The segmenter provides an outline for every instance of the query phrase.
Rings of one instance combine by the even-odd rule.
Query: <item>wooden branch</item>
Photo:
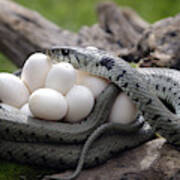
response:
[[[77,35],[68,31],[63,30],[45,19],[37,13],[29,10],[20,6],[13,2],[6,0],[0,0],[0,40],[1,38],[0,45],[0,50],[8,57],[19,67],[23,66],[24,61],[29,53],[33,52],[39,49],[45,48],[56,45],[65,45],[74,44],[77,40]]]
[[[180,69],[180,40],[179,42],[180,36],[180,13],[179,15],[159,21],[152,25],[151,27],[146,30],[138,43],[134,51],[131,55],[132,56],[136,58],[136,61],[139,61],[140,67],[167,67],[171,68]]]
[[[140,17],[130,10],[121,10],[116,6],[112,3],[106,3],[100,4],[97,10],[101,26],[97,25],[93,25],[91,28],[86,26],[81,28],[78,34],[62,29],[54,24],[50,22],[37,13],[33,11],[27,9],[13,2],[6,0],[0,0],[0,39],[1,37],[0,46],[0,50],[19,67],[22,67],[24,61],[30,53],[35,51],[53,46],[60,45],[67,45],[90,46],[95,46],[102,49],[112,52],[116,54],[128,54],[129,48],[135,45],[141,34],[144,30],[147,25]],[[101,11],[103,7],[107,7],[104,9],[110,9],[113,13],[113,17],[108,10]],[[112,34],[108,32],[107,28],[113,32]],[[102,24],[108,24],[106,26]],[[103,20],[108,19],[105,21]]]
[[[111,34],[112,40],[118,43],[121,48],[129,48],[134,47],[137,43],[141,36],[141,34],[144,30],[144,29],[148,27],[148,24],[144,21],[133,11],[129,9],[125,9],[123,10],[118,7],[114,4],[110,2],[100,4],[97,9],[100,25],[107,33]]]

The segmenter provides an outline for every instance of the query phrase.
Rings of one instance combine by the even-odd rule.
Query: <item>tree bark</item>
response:
[[[179,15],[165,19],[162,20],[154,24],[144,32],[133,53],[132,52],[132,56],[136,58],[136,61],[139,61],[140,66],[143,67],[168,67],[178,69],[180,69],[180,40],[179,42],[180,36],[180,13]]]
[[[0,50],[3,53],[19,67],[23,67],[22,66],[25,60],[29,54],[35,51],[57,45],[70,45],[70,44],[74,45],[77,40],[77,35],[71,32],[62,29],[47,20],[40,15],[36,12],[27,9],[13,2],[6,0],[0,0],[0,40],[1,38],[0,45]]]
[[[0,51],[3,53],[19,67],[23,65],[25,60],[29,54],[36,51],[54,46],[61,45],[93,46],[109,51],[117,55],[122,54],[127,54],[130,48],[136,44],[141,35],[141,34],[148,25],[136,14],[131,10],[122,10],[118,7],[111,3],[100,4],[97,9],[100,25],[97,24],[90,27],[85,26],[81,28],[79,32],[75,34],[75,33],[65,30],[50,22],[44,18],[36,12],[27,9],[11,1],[7,0],[0,0],[0,39],[1,37],[0,46]],[[111,16],[111,12],[113,12],[113,16]],[[111,33],[108,31],[112,31]]]

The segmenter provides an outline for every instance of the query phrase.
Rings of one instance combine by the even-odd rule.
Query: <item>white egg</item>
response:
[[[93,46],[87,46],[86,49],[91,50],[98,50],[98,48]]]
[[[77,84],[78,84],[88,87],[92,92],[95,98],[107,87],[108,83],[108,81],[104,79],[97,76],[91,75],[87,73],[80,71],[78,71],[77,80]]]
[[[14,113],[19,112],[19,109],[7,104],[1,103],[0,102],[0,107],[6,110],[12,112],[16,112]]]
[[[37,89],[40,88],[44,87],[45,82],[47,74],[49,71],[51,67],[51,63],[49,58],[44,54],[40,53],[35,53],[29,57],[25,63],[23,68],[21,77],[23,81],[27,86],[29,88],[30,92],[32,92]]]
[[[67,110],[67,103],[65,97],[60,93],[52,89],[44,88],[40,89],[39,89],[32,93],[32,94],[29,99],[29,106],[30,110],[35,117],[46,120],[59,120],[63,118],[66,114]]]
[[[72,65],[71,64],[62,62],[63,63],[60,63],[53,65],[47,76],[46,82],[45,85],[46,88],[51,88],[56,90],[60,92],[65,95],[73,86],[76,80],[76,72]]]
[[[84,118],[90,113],[93,107],[94,103],[94,98],[92,93],[87,87],[79,85],[74,85],[72,89],[67,93],[66,98],[68,105],[68,111],[66,116],[66,120],[70,122],[76,122],[83,119]]]
[[[83,81],[86,76],[89,76],[89,73],[78,70],[76,70],[77,77],[76,75],[77,79],[76,77],[76,83],[77,85],[81,85]]]
[[[110,115],[110,121],[113,122],[118,122],[123,124],[127,124],[133,122],[135,120],[137,112],[137,108],[136,107],[125,93],[120,93],[116,99],[114,104],[113,105]]]
[[[29,104],[27,103],[21,107],[20,111],[26,115],[29,116],[33,117],[33,114],[31,112],[29,108]]]
[[[19,108],[23,105],[28,101],[29,93],[28,89],[26,87],[22,81],[19,78],[12,74],[8,73],[0,73],[0,99],[3,103]]]

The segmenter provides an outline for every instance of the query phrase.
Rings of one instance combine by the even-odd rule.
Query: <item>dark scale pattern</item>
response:
[[[122,87],[127,88],[128,87],[128,83],[127,82],[123,85],[122,86]]]
[[[78,62],[79,64],[80,62],[79,57],[76,55],[75,54],[76,59]]]
[[[163,87],[162,91],[165,92],[166,91],[166,87]]]
[[[161,118],[159,117],[161,116],[156,114],[153,118],[155,120],[157,120],[159,118]]]
[[[166,120],[169,122],[172,122],[172,120],[170,119]]]
[[[136,102],[139,102],[139,99],[138,98],[134,98],[132,99]]]
[[[29,154],[26,152],[24,152],[23,156],[27,159],[29,159]]]
[[[16,136],[12,136],[12,138],[16,143],[17,139]]]
[[[67,49],[62,49],[61,51],[63,56],[68,56],[69,54],[69,50]]]
[[[145,114],[145,112],[143,111],[141,111],[142,116],[146,115]]]
[[[20,130],[18,131],[19,135],[23,135],[23,132]]]
[[[151,104],[152,103],[152,99],[149,99],[146,104],[147,105]]]
[[[141,86],[137,83],[136,82],[136,87],[139,88]]]
[[[157,83],[155,87],[156,89],[157,91],[159,89],[159,85]]]
[[[7,153],[11,156],[12,156],[12,152],[11,151],[7,151]]]
[[[50,139],[50,137],[47,133],[45,136],[46,139]]]
[[[114,65],[115,61],[114,63],[114,59],[107,57],[103,57],[100,62],[101,65],[104,66],[109,70],[111,70]]]
[[[33,132],[32,131],[31,136],[35,136],[35,133]]]
[[[128,96],[130,96],[130,92],[128,90],[127,95]]]
[[[167,82],[170,82],[172,80],[169,78],[167,78]]]
[[[170,92],[172,89],[172,87],[170,87],[169,90]]]
[[[15,158],[12,151],[8,150],[7,153],[8,157],[9,156],[8,160],[12,161],[16,159]]]
[[[126,72],[126,70],[123,70],[122,73],[117,76],[116,81],[120,81],[118,80],[123,77]]]
[[[8,129],[10,128],[6,128],[5,130],[7,134],[8,134],[10,130]]]
[[[44,163],[45,162],[47,161],[47,160],[45,156],[46,155],[42,155],[41,157]]]

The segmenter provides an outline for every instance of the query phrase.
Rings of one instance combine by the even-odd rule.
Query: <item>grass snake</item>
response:
[[[78,162],[76,170],[71,177],[55,178],[46,177],[48,179],[74,179],[79,173],[84,163],[84,167],[90,167],[104,162],[108,159],[115,153],[134,147],[152,138],[155,131],[167,139],[167,142],[177,147],[180,147],[180,128],[178,115],[180,112],[180,94],[178,90],[180,86],[178,82],[180,75],[177,71],[165,69],[135,69],[123,60],[108,53],[97,49],[93,49],[73,47],[58,47],[56,48],[48,49],[47,53],[49,57],[58,61],[65,61],[70,63],[76,68],[108,79],[112,82],[97,99],[94,109],[88,117],[80,123],[75,124],[61,123],[50,123],[28,117],[20,113],[10,113],[3,109],[0,109],[0,157],[5,159],[12,160],[24,163],[46,166],[59,169],[74,168]],[[114,100],[118,94],[120,89],[128,95],[138,108],[145,121],[140,116],[133,124],[124,125],[117,123],[107,122],[111,107]],[[164,105],[164,101],[171,105],[171,111]]]

